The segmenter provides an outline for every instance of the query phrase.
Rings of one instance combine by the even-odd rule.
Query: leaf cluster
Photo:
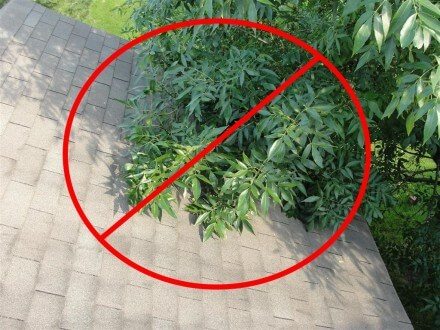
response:
[[[266,22],[293,33],[316,47],[337,64],[355,87],[367,114],[375,150],[375,165],[362,213],[368,221],[382,217],[381,208],[392,201],[387,184],[391,180],[398,148],[410,148],[436,157],[439,152],[439,70],[438,44],[439,38],[438,7],[427,0],[386,1],[364,0],[335,1],[219,0],[166,1],[152,0],[147,2],[139,2],[133,14],[133,33],[139,33],[170,22],[196,17],[237,17]],[[288,215],[300,217],[311,227],[337,227],[353,201],[362,175],[363,138],[357,117],[336,81],[324,68],[318,66],[279,97],[177,182],[174,187],[191,195],[190,211],[198,216],[196,223],[203,227],[206,239],[212,236],[224,237],[227,229],[252,230],[252,214],[267,212],[270,203],[279,204]],[[286,43],[261,32],[233,27],[215,26],[179,30],[151,40],[139,50],[137,69],[144,82],[132,102],[132,114],[127,129],[127,136],[133,145],[132,161],[128,166],[131,203],[135,203],[143,198],[193,155],[252,107],[308,59],[309,55]],[[172,214],[172,190],[148,207],[159,217],[163,209]]]

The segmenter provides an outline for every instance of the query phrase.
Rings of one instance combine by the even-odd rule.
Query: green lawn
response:
[[[34,0],[38,3],[70,17],[77,19],[94,27],[119,36],[124,37],[123,29],[130,20],[130,12],[126,10],[122,12],[117,8],[125,2],[125,0],[54,0]]]
[[[0,8],[5,4],[7,0],[0,0]]]
[[[122,36],[122,30],[127,24],[130,18],[130,13],[126,11],[122,12],[116,8],[125,2],[124,0],[93,0],[89,8],[89,13],[84,21],[92,26],[93,26],[106,31],[110,33]]]

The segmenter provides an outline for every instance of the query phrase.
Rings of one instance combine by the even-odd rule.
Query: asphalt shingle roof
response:
[[[66,190],[62,173],[61,150],[63,129],[72,102],[81,85],[98,63],[125,41],[58,14],[28,0],[11,0],[0,12],[0,328],[144,328],[204,328],[208,329],[285,328],[334,328],[339,329],[412,328],[365,222],[357,219],[331,249],[310,265],[280,280],[252,288],[232,291],[202,291],[183,288],[160,282],[131,269],[107,252],[92,236],[79,219]],[[267,219],[254,219],[256,235],[231,233],[227,240],[211,240],[202,244],[197,228],[190,225],[188,214],[180,210],[178,220],[166,218],[160,223],[142,215],[137,215],[109,237],[109,241],[120,251],[139,263],[163,274],[192,281],[227,282],[250,279],[276,272],[299,261],[316,248],[330,235],[326,232],[306,232],[299,221],[286,218],[275,209]],[[75,119],[70,150],[70,163],[74,186],[87,215],[101,232],[129,209],[117,173],[126,145],[117,137],[125,108],[115,100],[127,97],[132,73],[132,53],[120,58],[98,78]]]

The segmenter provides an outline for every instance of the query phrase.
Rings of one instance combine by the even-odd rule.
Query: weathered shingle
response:
[[[93,308],[96,292],[97,278],[94,276],[73,271],[71,273],[68,288],[65,299],[65,304],[62,313],[60,326],[67,329],[72,328],[89,328],[92,326],[94,317],[93,314]]]
[[[35,294],[34,287],[38,272],[39,262],[18,257],[12,257],[12,261],[9,267],[9,269],[2,283],[2,289],[0,297],[0,309],[2,317],[6,317],[20,320],[24,320],[27,316],[32,298]]]

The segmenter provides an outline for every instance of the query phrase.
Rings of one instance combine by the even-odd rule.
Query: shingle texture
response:
[[[46,9],[28,0],[10,0],[0,12],[0,328],[62,328],[66,329],[111,328],[263,329],[268,328],[403,329],[412,327],[395,291],[367,225],[360,219],[355,220],[343,236],[324,255],[308,266],[280,280],[252,288],[232,291],[200,291],[173,286],[150,278],[123,264],[100,245],[81,222],[71,202],[64,183],[61,156],[63,129],[74,97],[94,67],[125,41]],[[319,246],[330,236],[328,232],[306,232],[299,221],[286,218],[274,209],[267,219],[254,218],[256,235],[231,233],[227,240],[202,243],[197,228],[191,225],[188,214],[180,209],[178,220],[166,218],[160,223],[144,215],[136,215],[109,237],[108,241],[118,250],[139,264],[162,274],[187,280],[214,283],[240,281],[268,275],[293,265]],[[132,57],[129,53],[114,63],[92,87],[75,118],[70,143],[70,165],[74,187],[86,213],[98,231],[102,232],[127,211],[129,207],[123,195],[124,185],[117,179],[126,146],[121,140],[118,126],[124,118],[125,109],[116,99],[127,97],[132,75]]]

